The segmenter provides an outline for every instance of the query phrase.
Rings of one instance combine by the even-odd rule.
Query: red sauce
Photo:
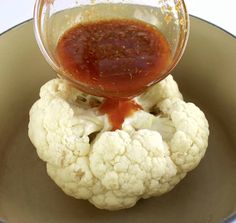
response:
[[[73,27],[64,33],[57,44],[56,55],[59,63],[65,72],[74,80],[92,88],[100,88],[103,93],[99,96],[116,97],[127,97],[136,95],[156,80],[159,80],[166,71],[170,63],[171,57],[170,47],[166,39],[158,29],[146,23],[137,20],[116,19],[112,20],[100,21],[92,23],[80,24]]]
[[[100,112],[104,114],[108,114],[109,120],[112,124],[113,126],[113,130],[120,129],[124,120],[126,117],[131,115],[136,111],[141,109],[141,106],[135,103],[134,101],[130,100],[118,100],[112,99],[114,100],[108,99],[106,99],[100,108]]]
[[[95,89],[99,88],[101,93],[100,96],[104,96],[108,98],[127,98],[135,95],[141,92],[148,86],[156,81],[161,79],[167,70],[171,60],[171,54],[170,47],[166,39],[159,30],[152,26],[143,22],[136,20],[115,19],[113,20],[100,21],[89,23],[76,25],[64,33],[58,42],[56,49],[56,55],[58,62],[66,74],[76,82],[82,83],[86,87],[81,89],[93,94],[90,89]],[[114,99],[107,99],[100,108],[101,113],[107,113],[115,130],[120,128],[126,116],[130,115],[141,107],[131,101],[121,101]]]

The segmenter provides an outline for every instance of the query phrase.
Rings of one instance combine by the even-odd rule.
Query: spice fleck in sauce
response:
[[[101,88],[103,92],[116,92],[116,97],[126,97],[133,96],[143,90],[152,83],[161,78],[168,68],[171,61],[171,54],[170,47],[166,39],[159,30],[152,26],[143,22],[137,20],[113,19],[83,24],[79,24],[71,28],[63,34],[58,43],[56,49],[56,55],[58,62],[65,72],[73,79],[90,87],[97,87]],[[119,101],[116,99],[107,99],[101,107],[100,111],[108,114],[115,130],[120,127],[125,117],[132,114],[132,112],[141,108],[132,101]],[[111,95],[104,95],[109,97]]]

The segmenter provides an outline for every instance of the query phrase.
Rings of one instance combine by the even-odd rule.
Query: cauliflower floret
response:
[[[172,75],[170,75],[165,78],[165,79],[154,85],[149,89],[141,95],[134,100],[138,101],[136,102],[142,105],[143,110],[150,112],[150,110],[157,105],[157,104],[165,99],[170,98],[178,98],[183,99],[182,95],[179,90],[178,87],[177,83],[174,80]]]
[[[170,184],[165,185],[163,182],[168,182],[172,177],[176,176],[176,166],[170,158],[168,147],[163,141],[161,136],[157,131],[143,130],[137,131],[130,135],[127,132],[120,130],[113,132],[103,132],[93,145],[89,158],[91,170],[96,178],[99,179],[103,186],[110,191],[116,196],[121,198],[130,197],[130,202],[133,202],[128,206],[133,206],[138,198],[149,195],[160,194],[170,190]],[[120,206],[118,202],[116,206]]]
[[[29,132],[29,136],[32,142],[37,149],[38,154],[41,159],[53,165],[60,167],[65,167],[75,162],[78,157],[88,155],[90,148],[90,143],[89,136],[93,133],[101,131],[103,129],[110,129],[111,127],[106,117],[99,114],[97,110],[92,108],[89,104],[92,101],[84,97],[82,93],[69,85],[66,81],[58,79],[47,82],[41,89],[40,94],[41,99],[36,102],[31,109],[30,113]]]
[[[126,118],[120,130],[112,131],[112,127],[107,116],[99,113],[99,106],[103,102],[103,98],[88,95],[79,91],[65,80],[57,79],[48,82],[41,88],[40,98],[32,107],[30,112],[29,137],[36,148],[39,157],[47,163],[47,173],[65,193],[78,199],[87,199],[97,207],[102,209],[115,210],[132,207],[141,198],[147,198],[153,196],[158,196],[171,190],[179,181],[185,177],[186,173],[196,167],[204,155],[207,147],[209,134],[208,123],[202,111],[193,104],[184,102],[181,94],[176,83],[171,75],[134,99],[144,109],[137,111],[131,116]]]
[[[172,98],[164,100],[157,105],[160,113],[155,116],[146,112],[142,111],[136,112],[133,116],[126,119],[122,126],[126,131],[131,132],[135,131],[139,129],[148,129],[158,131],[162,136],[165,141],[169,146],[170,150],[171,158],[180,169],[185,172],[189,172],[197,166],[204,155],[208,144],[209,126],[204,114],[201,110],[192,103],[187,103],[183,101],[179,98]]]
[[[186,172],[190,171],[197,166],[204,155],[208,144],[209,128],[208,123],[203,112],[197,107],[192,103],[187,103],[176,98],[174,99],[167,99],[160,103],[159,106],[160,110],[164,113],[173,124],[176,129],[176,131],[168,142],[170,147],[171,155],[172,160],[174,161],[176,165]]]

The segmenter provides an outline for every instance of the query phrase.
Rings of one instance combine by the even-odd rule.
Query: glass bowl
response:
[[[189,17],[183,0],[102,0],[37,0],[35,5],[34,16],[34,26],[36,39],[44,57],[53,69],[58,73],[59,77],[67,79],[76,86],[80,90],[90,94],[112,98],[130,98],[142,93],[145,89],[166,77],[177,64],[183,53],[187,42],[189,31]],[[132,19],[139,20],[157,28],[164,36],[169,44],[171,53],[171,58],[166,69],[162,71],[161,75],[145,84],[143,87],[133,88],[129,91],[119,91],[108,89],[98,85],[91,85],[77,80],[63,68],[58,60],[55,52],[58,42],[63,34],[74,25],[110,19]],[[134,86],[131,79],[127,84]]]

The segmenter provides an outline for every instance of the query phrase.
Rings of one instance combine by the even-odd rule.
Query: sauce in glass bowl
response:
[[[166,39],[160,31],[152,26],[143,22],[136,20],[114,19],[84,24],[80,24],[73,27],[66,31],[59,40],[56,49],[56,57],[63,70],[75,80],[91,87],[95,87],[99,86],[105,92],[117,92],[117,95],[124,97],[136,94],[161,77],[167,70],[171,60],[171,52],[169,44]],[[125,117],[142,108],[131,100],[120,100],[106,95],[107,98],[100,107],[100,112],[108,114],[109,119],[112,125],[114,130],[120,129]]]
[[[56,49],[56,57],[64,72],[76,81],[92,87],[99,87],[105,92],[117,92],[117,96],[124,98],[136,94],[144,89],[165,74],[171,62],[171,50],[168,42],[162,33],[155,27],[138,20],[115,19],[77,25],[71,28],[64,33],[58,42]],[[109,95],[104,96],[109,97]]]

